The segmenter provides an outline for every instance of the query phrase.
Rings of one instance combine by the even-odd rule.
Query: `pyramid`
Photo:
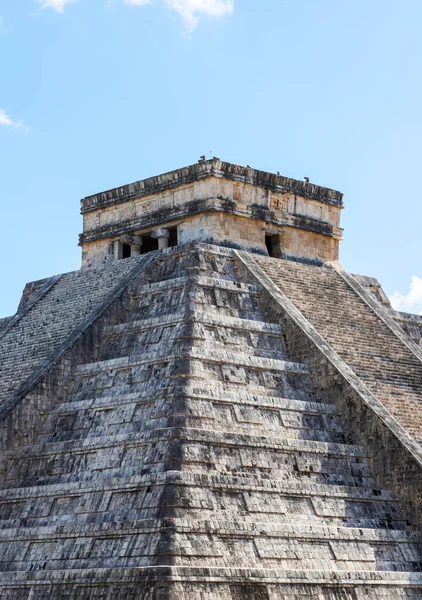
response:
[[[377,600],[422,598],[420,501],[422,485],[422,357],[419,318],[393,311],[376,279],[346,273],[338,262],[339,216],[342,200],[338,192],[214,160],[83,199],[83,269],[27,285],[17,314],[0,322],[0,403],[2,452],[0,499],[0,591],[4,599],[161,600]]]

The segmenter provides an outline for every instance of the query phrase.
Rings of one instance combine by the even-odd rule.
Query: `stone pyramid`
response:
[[[82,270],[28,285],[17,315],[0,323],[2,476],[0,495],[0,581],[1,599],[288,600],[422,599],[420,505],[422,477],[421,427],[422,351],[403,325],[412,318],[396,314],[379,300],[382,291],[374,280],[350,276],[335,264],[299,262],[193,240],[121,260],[101,261]]]

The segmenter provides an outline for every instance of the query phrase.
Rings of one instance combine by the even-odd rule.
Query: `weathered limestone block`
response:
[[[122,259],[122,250],[118,245],[124,239],[134,249],[130,236],[138,236],[141,242],[136,242],[135,254],[144,251],[142,240],[150,236],[159,241],[159,249],[176,244],[196,241],[243,249],[267,255],[269,244],[273,256],[292,256],[321,262],[338,259],[338,244],[341,239],[340,216],[342,205],[342,194],[333,190],[245,167],[229,164],[215,158],[195,165],[85,198],[80,202],[85,225],[81,239],[83,265],[87,266],[108,259],[110,245],[117,244],[115,256]]]
[[[3,478],[0,493],[0,589],[3,598],[138,599],[272,600],[276,599],[385,600],[389,597],[416,600],[422,592],[422,581],[419,571],[422,535],[403,511],[405,490],[399,498],[389,485],[380,485],[372,448],[351,424],[343,403],[351,394],[340,375],[326,367],[324,355],[311,350],[307,334],[284,317],[263,284],[254,277],[230,249],[194,243],[158,251],[148,265],[142,257],[110,263],[102,268],[122,275],[110,278],[111,289],[125,282],[64,351],[9,413],[3,444]],[[312,285],[318,299],[318,285],[337,294],[337,303],[349,297],[330,270],[312,267],[320,274],[299,285]],[[40,321],[48,308],[57,283],[33,307]],[[289,262],[280,285],[296,287],[298,267]],[[308,293],[301,310],[320,316]],[[101,292],[94,287],[88,314],[101,302]],[[360,347],[357,343],[349,361],[355,369],[359,366]],[[23,317],[16,323],[25,338],[29,321]],[[379,335],[380,323],[370,317],[372,335]],[[88,268],[81,289],[92,284]],[[404,377],[419,377],[416,364]],[[389,345],[396,353],[403,348],[395,340]],[[342,333],[329,342],[338,349]],[[350,337],[355,329],[351,325],[344,334]],[[404,362],[392,366],[398,374]],[[26,438],[20,433],[27,428],[31,433]]]

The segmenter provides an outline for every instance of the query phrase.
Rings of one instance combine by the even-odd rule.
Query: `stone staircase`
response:
[[[36,303],[32,297],[21,308],[16,315],[9,320],[3,330],[0,330],[0,408],[6,404],[13,392],[17,391],[34,372],[53,356],[70,335],[90,316],[91,312],[104,302],[109,294],[118,287],[134,269],[138,270],[145,263],[145,258],[137,258],[118,263],[111,262],[89,269],[67,273],[50,279],[38,290]]]
[[[422,346],[422,316],[415,314],[397,311],[393,309],[389,299],[377,279],[370,277],[354,274],[352,276],[370,295],[374,299],[381,305],[416,345]]]
[[[315,267],[283,260],[266,258],[257,256],[254,260],[295,305],[335,351],[352,369],[404,428],[418,441],[422,441],[422,363],[360,297],[334,269]]]
[[[366,450],[349,439],[336,406],[319,401],[305,365],[291,361],[281,326],[268,320],[261,307],[261,288],[240,278],[233,252],[221,248],[201,246],[172,249],[159,255],[148,270],[148,281],[132,282],[133,309],[124,322],[106,326],[96,360],[79,366],[73,374],[68,398],[45,411],[35,442],[8,452],[0,495],[0,586],[2,598],[133,599],[307,600],[313,598],[335,600],[388,599],[415,600],[422,595],[420,568],[422,533],[414,531],[402,517],[391,491],[376,487]],[[272,260],[261,264],[278,277]]]

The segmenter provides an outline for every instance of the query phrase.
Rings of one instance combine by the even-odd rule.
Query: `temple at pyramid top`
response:
[[[393,600],[422,600],[422,317],[395,311],[376,278],[347,273],[337,261],[342,197],[338,192],[215,159],[84,199],[83,268],[26,284],[16,315],[0,319],[0,599],[5,600]]]
[[[80,240],[83,267],[108,259],[121,259],[186,242],[197,241],[249,251],[280,258],[291,258],[320,263],[338,260],[339,242],[343,236],[340,221],[343,196],[340,192],[313,184],[258,170],[229,163],[214,158],[210,160],[202,159],[196,164],[84,198],[80,203],[84,224]]]

